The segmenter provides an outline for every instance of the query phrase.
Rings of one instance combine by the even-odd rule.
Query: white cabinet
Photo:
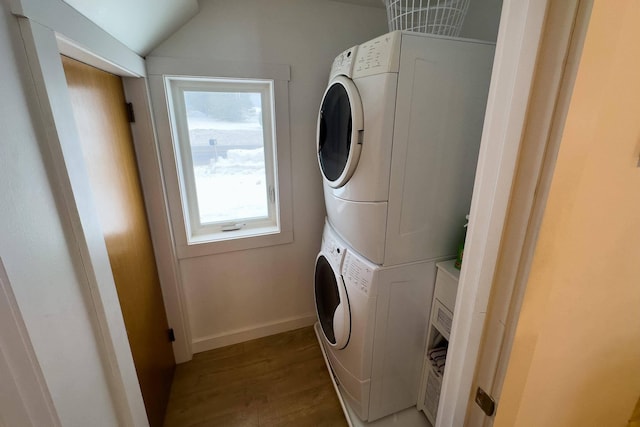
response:
[[[445,367],[446,357],[454,311],[460,271],[454,267],[455,259],[438,263],[434,295],[431,310],[431,317],[429,323],[427,341],[420,392],[417,404],[418,409],[423,411],[431,423],[435,424],[442,380]]]

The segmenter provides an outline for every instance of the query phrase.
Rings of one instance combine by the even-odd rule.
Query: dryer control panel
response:
[[[334,59],[331,70],[330,75],[330,80],[339,75],[343,75],[350,78],[352,75],[354,62],[358,48],[359,47],[355,46],[348,49],[341,53]]]
[[[398,72],[399,68],[400,48],[402,33],[399,31],[394,31],[367,42],[359,46],[356,57],[353,72],[353,78],[361,77],[383,73]]]

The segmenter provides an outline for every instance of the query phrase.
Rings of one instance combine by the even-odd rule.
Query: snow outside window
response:
[[[276,233],[280,232],[274,111],[274,85],[272,80],[167,77],[165,81],[175,154],[179,175],[182,204],[187,234],[187,243],[192,244]]]

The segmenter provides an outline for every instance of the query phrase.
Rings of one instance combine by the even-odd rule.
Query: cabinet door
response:
[[[436,328],[443,336],[449,342],[452,323],[453,313],[446,308],[439,299],[435,299],[433,305],[431,316],[431,322],[432,326]]]

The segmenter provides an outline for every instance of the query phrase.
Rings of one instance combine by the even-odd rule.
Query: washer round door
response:
[[[333,347],[337,349],[343,349],[348,343],[350,335],[351,321],[349,303],[347,294],[343,279],[339,272],[335,272],[331,265],[325,256],[321,254],[317,256],[315,272],[315,298],[317,315],[324,335],[328,343]]]
[[[351,80],[343,76],[338,76],[332,80],[324,94],[318,118],[317,135],[317,148],[319,164],[324,177],[329,185],[335,189],[346,184],[355,171],[359,158],[362,145],[363,130],[364,126],[362,104],[357,89]]]

